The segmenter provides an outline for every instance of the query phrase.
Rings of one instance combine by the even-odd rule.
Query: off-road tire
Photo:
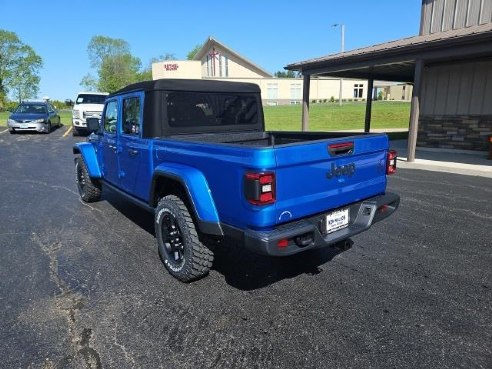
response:
[[[96,181],[90,178],[86,165],[83,159],[80,156],[75,159],[76,176],[76,180],[78,189],[81,199],[85,202],[95,202],[100,200],[101,196],[101,185]]]
[[[186,205],[178,196],[173,195],[169,195],[162,198],[159,202],[155,210],[155,231],[159,254],[163,263],[170,274],[182,282],[189,282],[203,277],[207,275],[213,263],[214,253],[200,241],[195,224]]]
[[[79,133],[77,129],[73,128],[72,129],[72,136],[74,137],[79,136]]]

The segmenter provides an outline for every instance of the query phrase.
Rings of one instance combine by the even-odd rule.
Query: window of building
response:
[[[363,96],[363,84],[354,84],[354,92],[353,97],[356,98],[362,98]]]
[[[278,98],[278,84],[276,83],[268,83],[267,86],[267,98],[271,100],[274,100]]]
[[[104,116],[104,121],[103,128],[104,126],[104,131],[110,133],[116,133],[117,124],[118,112],[118,107],[117,102],[118,101],[114,100],[107,103]]]
[[[140,97],[131,97],[124,99],[123,104],[123,133],[125,134],[134,135],[138,136],[140,132],[140,118],[141,114],[140,105]]]
[[[290,94],[291,100],[300,100],[301,98],[301,84],[299,83],[294,83],[290,85]]]
[[[229,77],[229,60],[227,56],[223,55],[214,48],[207,54],[207,77]]]
[[[228,57],[223,55],[220,55],[219,58],[219,65],[220,77],[228,77]]]

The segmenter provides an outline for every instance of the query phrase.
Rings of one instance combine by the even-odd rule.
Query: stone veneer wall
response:
[[[489,144],[487,140],[488,136],[492,134],[492,116],[420,116],[417,142],[417,146],[426,147],[443,148],[469,150],[484,151],[489,151]]]

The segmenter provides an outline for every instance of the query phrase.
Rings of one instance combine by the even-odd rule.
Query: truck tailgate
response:
[[[277,164],[276,177],[276,223],[280,224],[318,213],[326,212],[385,192],[386,182],[386,158],[388,147],[388,139],[385,134],[376,134],[364,136],[354,136],[310,142],[299,145],[288,145],[275,148],[275,156]]]

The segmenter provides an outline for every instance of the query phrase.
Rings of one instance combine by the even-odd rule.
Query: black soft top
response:
[[[149,138],[163,137],[181,134],[214,133],[222,133],[232,131],[264,131],[264,125],[263,112],[261,98],[261,91],[258,85],[252,83],[191,79],[161,79],[157,80],[146,81],[128,85],[107,97],[110,98],[135,92],[144,92],[145,100],[143,113],[142,138]],[[171,98],[169,93],[184,93],[213,94],[220,100],[219,96],[228,95],[241,95],[248,99],[254,99],[256,104],[248,108],[250,113],[257,113],[256,122],[237,121],[234,119],[209,121],[200,114],[200,118],[191,116],[198,109],[192,109],[174,113],[181,116],[186,122],[177,123],[177,119],[170,123],[167,99]],[[207,122],[203,126],[196,124],[188,124],[193,122],[200,123]],[[178,105],[174,105],[174,109],[178,109]],[[221,104],[216,104],[219,109]]]
[[[143,91],[147,92],[152,91],[176,91],[199,92],[217,92],[228,93],[232,92],[237,93],[261,93],[260,89],[258,85],[250,83],[222,81],[191,79],[158,79],[160,80],[145,81],[129,85],[111,94],[110,97],[124,93],[136,91]]]

